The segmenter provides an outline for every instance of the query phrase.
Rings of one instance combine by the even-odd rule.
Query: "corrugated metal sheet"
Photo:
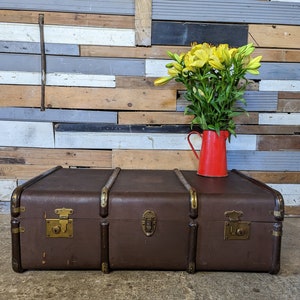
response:
[[[300,3],[283,2],[285,3],[276,2],[253,0],[242,1],[234,0],[229,1],[211,0],[207,1],[191,0],[182,0],[178,1],[166,0],[153,0],[153,12],[152,14],[153,20],[166,20],[189,21],[217,22],[244,23],[275,24],[279,24],[300,25]]]
[[[67,0],[69,1],[53,0],[44,1],[38,0],[0,0],[0,5],[1,9],[29,10],[57,11],[64,12],[92,13],[107,14],[134,15],[135,8],[134,0],[111,0],[107,1],[101,0]]]

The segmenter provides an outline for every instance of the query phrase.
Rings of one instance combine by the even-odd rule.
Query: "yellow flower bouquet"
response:
[[[228,44],[221,44],[216,46],[205,43],[201,44],[193,43],[189,52],[179,54],[168,52],[169,57],[174,61],[167,64],[168,76],[156,79],[153,83],[157,86],[165,84],[174,78],[176,82],[181,82],[186,88],[185,98],[191,103],[185,109],[185,115],[194,115],[191,126],[197,124],[204,130],[214,130],[219,134],[221,130],[228,130],[230,134],[235,135],[235,130],[236,126],[233,118],[246,110],[242,107],[237,105],[237,101],[245,105],[244,93],[246,89],[248,82],[245,77],[246,73],[259,74],[260,61],[262,56],[252,58],[251,55],[255,49],[252,43],[236,48],[230,48]]]

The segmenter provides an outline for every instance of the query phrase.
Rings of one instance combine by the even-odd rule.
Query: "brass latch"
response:
[[[148,237],[152,236],[156,229],[156,227],[157,219],[154,211],[150,210],[146,210],[143,214],[142,219],[142,227],[144,234]]]
[[[55,209],[55,213],[60,217],[57,219],[46,219],[46,233],[47,237],[60,238],[72,238],[73,236],[73,219],[69,219],[69,215],[73,213],[73,209],[61,208],[57,208],[59,209]]]
[[[223,214],[230,219],[228,220],[230,221],[225,221],[224,228],[224,239],[227,240],[244,240],[249,239],[250,235],[250,228],[251,222],[240,221],[240,217],[243,215],[243,211],[238,211],[232,210],[234,211],[227,211]]]

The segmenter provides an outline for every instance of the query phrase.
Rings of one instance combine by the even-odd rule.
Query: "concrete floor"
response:
[[[0,230],[1,234],[0,247],[0,299],[61,299],[149,299],[153,300],[160,299],[214,299],[233,299],[296,300],[300,299],[300,218],[286,218],[284,222],[284,230],[281,261],[281,271],[277,276],[264,273],[208,272],[201,272],[191,275],[184,272],[144,271],[115,271],[106,275],[98,271],[30,271],[20,274],[14,272],[11,267],[10,217],[6,208],[0,205]]]

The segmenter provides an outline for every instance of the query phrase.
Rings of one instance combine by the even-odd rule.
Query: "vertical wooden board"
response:
[[[54,142],[53,127],[52,123],[26,122],[2,121],[0,121],[0,129],[1,127],[0,136],[0,146],[33,147],[42,147],[54,148]]]
[[[13,191],[17,186],[17,184],[16,180],[10,180],[0,179],[0,201],[10,201],[11,195]]]
[[[213,44],[227,43],[235,47],[243,45],[247,43],[248,28],[247,25],[233,24],[202,23],[176,22],[152,21],[152,45],[189,45],[194,42],[200,43],[207,42]]]
[[[152,0],[136,0],[135,3],[135,18],[136,40],[136,44],[140,46],[150,46],[151,44],[151,34],[152,12]]]

